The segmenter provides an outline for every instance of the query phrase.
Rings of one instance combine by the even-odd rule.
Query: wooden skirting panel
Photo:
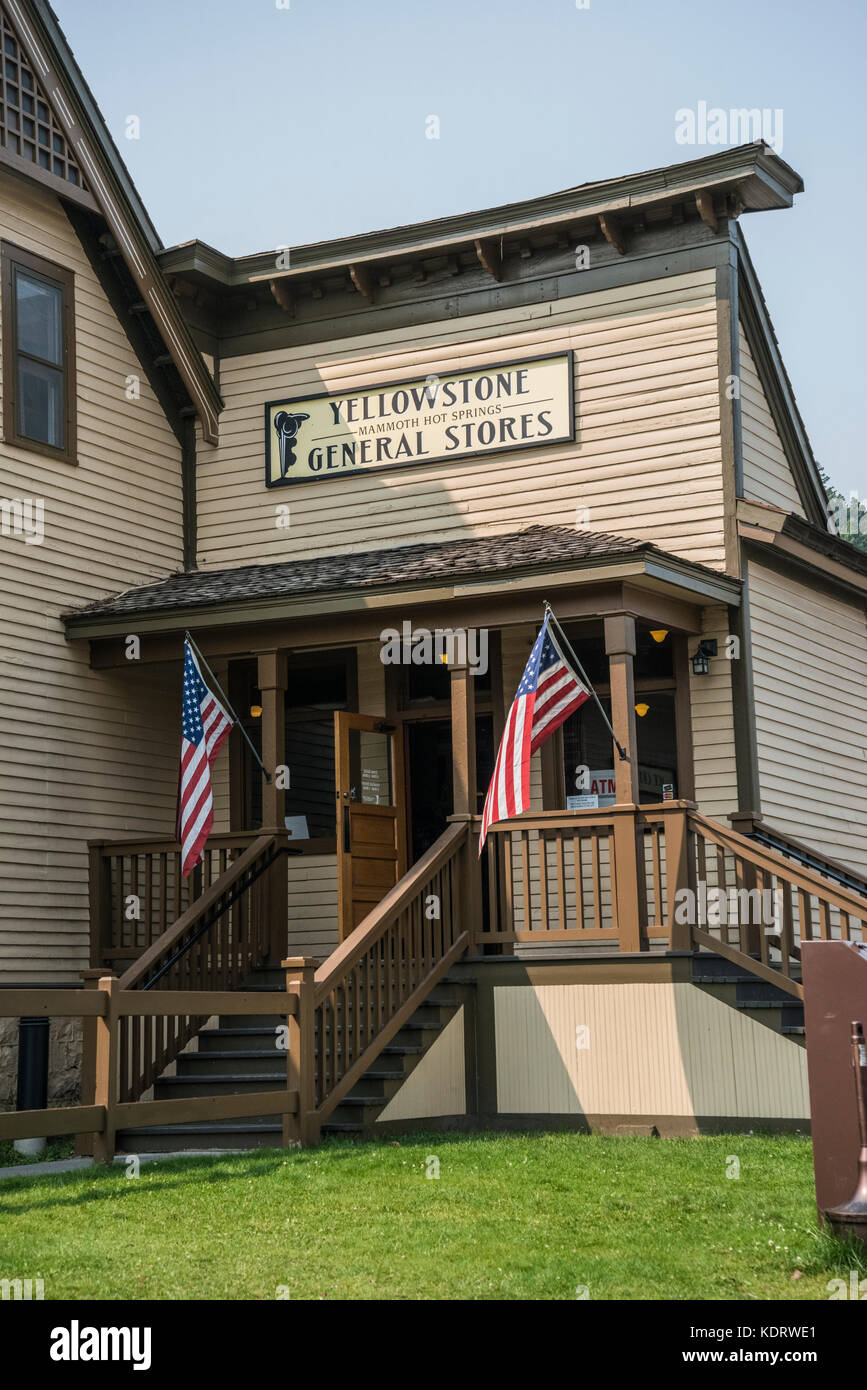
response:
[[[376,1128],[419,1127],[425,1121],[435,1128],[561,1128],[619,1134],[692,1134],[762,1129],[808,1131],[809,1113],[805,1050],[787,1037],[683,979],[682,962],[677,957],[651,962],[598,963],[531,966],[532,984],[525,963],[468,962],[451,977],[463,979],[466,1002],[380,1117]]]
[[[638,1116],[716,1116],[739,1120],[749,1118],[806,1120],[809,1114],[805,1052],[791,1041],[688,983],[626,983],[603,985],[545,985],[525,989],[501,988],[494,989],[498,1112]]]

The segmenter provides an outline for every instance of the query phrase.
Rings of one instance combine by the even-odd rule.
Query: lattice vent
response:
[[[0,76],[0,145],[9,152],[33,163],[48,173],[87,191],[87,186],[70,147],[49,106],[5,13],[0,9],[0,58],[3,67]]]

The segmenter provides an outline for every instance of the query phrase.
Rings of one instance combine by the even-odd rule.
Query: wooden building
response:
[[[807,1122],[798,942],[815,935],[860,939],[866,881],[867,559],[829,528],[827,500],[740,227],[745,215],[791,207],[802,179],[763,143],[484,211],[233,260],[201,242],[163,248],[45,0],[1,0],[0,179],[3,597],[0,984],[53,986],[116,971],[128,991],[165,977],[185,988],[264,982],[285,958],[311,1004],[301,1135],[415,1124],[550,1123],[668,1131]],[[532,813],[496,827],[477,861],[478,818],[506,715],[548,600],[606,705],[628,758],[621,760],[592,704],[572,718],[535,759]],[[129,1100],[255,1091],[281,1062],[268,1019],[235,1024],[195,1016],[156,1035],[149,1019],[131,1023],[119,1086]],[[182,884],[174,844],[182,641],[190,629],[274,776],[266,784],[236,730],[216,769],[217,822],[203,868]],[[232,1118],[149,1130],[135,1144],[265,1142],[280,1121]],[[779,895],[771,926],[708,912],[708,893],[760,889]],[[75,1087],[80,1035],[60,1023],[52,1061],[57,1096]],[[13,1098],[13,1020],[6,1021],[2,1083]],[[680,923],[676,894],[686,888],[699,906]]]

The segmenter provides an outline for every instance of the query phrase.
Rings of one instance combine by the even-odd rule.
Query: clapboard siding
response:
[[[219,446],[204,453],[198,469],[199,559],[203,569],[516,529],[538,522],[574,524],[577,507],[588,507],[592,528],[654,540],[663,547],[717,567],[723,567],[723,497],[719,415],[716,299],[713,273],[702,271],[528,307],[339,341],[318,352],[306,346],[222,360],[219,375],[226,403]],[[269,399],[367,386],[568,348],[575,349],[576,442],[502,454],[491,459],[455,460],[265,491],[263,405]],[[291,526],[276,527],[276,506],[290,506]]]
[[[42,545],[26,545],[17,537],[0,538],[1,597],[0,602],[0,704],[3,710],[4,754],[0,778],[0,976],[23,979],[67,979],[88,963],[87,839],[135,833],[159,834],[172,832],[177,773],[179,667],[129,667],[117,672],[91,671],[87,644],[68,644],[63,637],[61,612],[180,568],[182,561],[180,448],[56,198],[2,173],[0,177],[0,237],[75,272],[78,464],[61,463],[0,444],[0,498],[45,498],[45,539]],[[125,400],[125,377],[135,374],[141,379],[141,400]]]
[[[339,940],[336,855],[305,855],[289,861],[288,915],[289,923],[288,937],[289,955],[308,955],[323,960],[337,948]]]
[[[867,872],[867,832],[865,828],[867,773],[867,616],[862,608],[751,563],[749,567],[750,610],[760,786],[763,818],[771,825],[863,872]]]
[[[723,606],[709,606],[704,611],[702,637],[717,639],[719,655],[710,661],[710,673],[706,676],[694,676],[690,666],[690,690],[696,799],[702,813],[721,820],[737,808],[737,783],[731,665],[725,654],[729,627],[727,611]]]
[[[805,512],[775,423],[761,382],[743,326],[739,324],[739,338],[744,494],[747,499],[771,504],[804,517]]]

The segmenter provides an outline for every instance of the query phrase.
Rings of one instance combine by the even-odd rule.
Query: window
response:
[[[357,675],[354,649],[288,654],[285,704],[285,758],[290,771],[290,786],[286,789],[285,810],[286,816],[306,816],[310,838],[330,838],[336,834],[335,787],[334,710],[357,708]],[[237,808],[233,815],[234,823],[246,829],[259,828],[262,816],[262,778],[244,740],[237,740],[233,776]],[[229,670],[229,697],[257,751],[261,752],[262,722],[249,711],[260,706],[255,660],[232,661]]]
[[[634,666],[637,747],[640,803],[656,803],[679,794],[676,700],[672,635],[657,629],[657,640],[647,625],[637,624]],[[582,805],[581,796],[597,796],[600,808],[614,804],[614,754],[611,735],[594,701],[588,701],[562,725],[565,789],[574,806]],[[608,660],[600,624],[568,625],[566,634],[598,695],[607,716],[611,718]]]
[[[61,460],[75,462],[75,401],[73,291],[73,273],[20,249],[4,243],[2,248],[4,441]]]

